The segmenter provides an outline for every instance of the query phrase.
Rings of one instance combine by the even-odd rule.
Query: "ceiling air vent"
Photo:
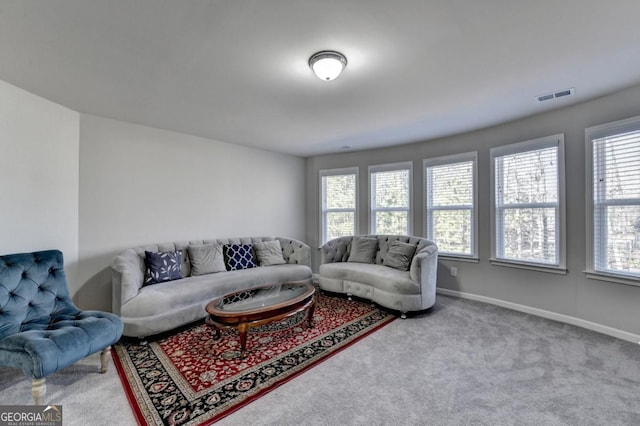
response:
[[[536,98],[538,102],[543,102],[564,97],[571,96],[575,94],[575,90],[574,88],[570,88],[553,93],[546,94],[538,96]]]

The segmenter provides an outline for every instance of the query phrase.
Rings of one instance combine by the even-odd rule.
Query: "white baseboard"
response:
[[[446,289],[438,288],[436,292],[444,295],[456,297],[483,302],[549,319],[577,326],[617,338],[634,343],[640,343],[640,335],[635,334],[596,323],[566,315],[515,303],[489,297],[469,293]]]

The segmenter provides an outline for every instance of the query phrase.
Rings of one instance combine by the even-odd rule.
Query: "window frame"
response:
[[[359,231],[359,167],[355,166],[351,167],[332,169],[324,169],[319,171],[319,198],[320,230],[319,228],[320,246],[324,245],[330,239],[325,239],[327,235],[327,230],[326,213],[331,212],[349,212],[353,211],[354,215],[354,231],[353,235],[357,235]],[[333,176],[342,176],[345,175],[355,175],[355,209],[325,209],[325,200],[323,188],[323,178]]]
[[[441,208],[429,209],[429,202],[432,198],[430,189],[431,185],[429,178],[429,167],[433,167],[451,164],[455,164],[472,161],[472,189],[471,226],[471,254],[453,253],[439,251],[439,257],[444,258],[450,258],[454,260],[465,260],[478,261],[478,189],[478,164],[477,160],[478,156],[478,151],[469,152],[444,156],[429,158],[423,160],[424,183],[424,234],[426,238],[433,240],[432,224],[431,223],[429,212],[433,210],[463,210],[468,208],[461,206],[454,206],[454,208]]]
[[[635,286],[640,286],[640,278],[630,274],[618,273],[614,271],[605,271],[597,270],[595,266],[595,226],[594,222],[595,218],[594,177],[594,164],[593,160],[594,150],[594,141],[609,136],[635,131],[640,131],[640,116],[636,116],[591,127],[585,129],[585,191],[586,233],[586,267],[584,271],[587,278],[597,280]]]
[[[407,211],[407,235],[412,235],[413,227],[413,164],[412,160],[407,162],[402,162],[374,165],[368,166],[368,196],[369,224],[368,228],[370,233],[374,235],[376,234],[375,225],[375,213],[379,211]],[[408,203],[407,209],[393,208],[373,209],[375,204],[373,199],[375,192],[372,187],[373,183],[372,175],[373,173],[393,171],[401,171],[404,170],[408,170],[409,176]]]
[[[496,147],[490,149],[490,186],[491,232],[491,256],[489,260],[493,265],[518,268],[558,274],[567,274],[566,259],[566,211],[565,164],[564,133],[553,135]],[[499,244],[503,244],[503,240],[497,241],[498,227],[498,213],[496,205],[496,179],[496,158],[503,156],[547,148],[557,146],[558,174],[557,178],[558,186],[558,195],[556,219],[556,248],[557,264],[552,264],[517,260],[498,257]]]

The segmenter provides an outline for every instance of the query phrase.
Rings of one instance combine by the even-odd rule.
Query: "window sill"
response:
[[[439,254],[438,256],[438,260],[453,261],[461,262],[474,263],[479,263],[479,258],[477,257],[467,257],[451,255],[443,254]]]
[[[562,275],[566,275],[568,272],[566,268],[556,266],[537,264],[524,263],[500,260],[491,257],[490,261],[492,265],[499,266],[521,269],[530,270],[535,271]]]
[[[640,279],[637,279],[620,275],[595,271],[591,270],[586,270],[584,271],[586,278],[596,280],[616,283],[619,284],[634,286],[640,287]]]

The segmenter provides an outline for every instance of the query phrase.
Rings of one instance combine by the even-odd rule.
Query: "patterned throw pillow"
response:
[[[228,271],[229,271],[253,268],[257,267],[256,261],[255,261],[251,244],[233,244],[229,245],[224,245],[223,250],[226,266]]]
[[[178,250],[179,251],[173,251],[155,252],[145,251],[145,261],[147,269],[145,275],[144,285],[149,285],[183,278],[181,269],[182,251]]]

